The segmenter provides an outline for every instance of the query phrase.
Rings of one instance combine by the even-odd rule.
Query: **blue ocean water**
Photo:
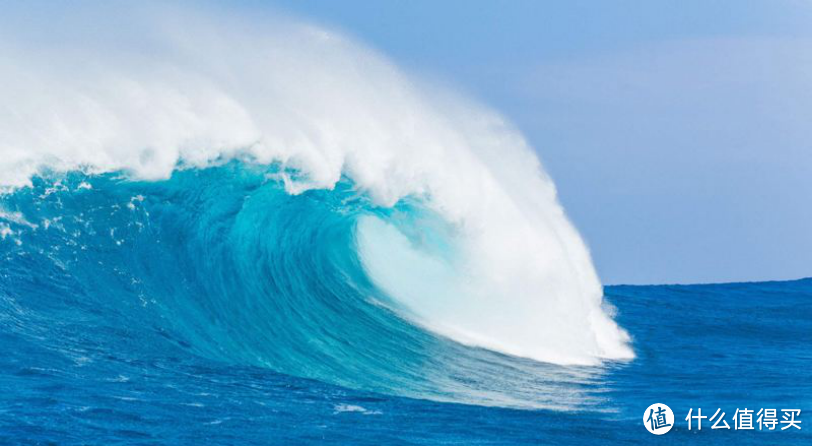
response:
[[[811,440],[811,280],[690,286],[613,286],[604,288],[617,322],[631,334],[636,359],[593,366],[559,366],[465,346],[420,328],[399,315],[396,305],[367,278],[354,249],[353,229],[360,216],[373,215],[405,224],[420,208],[406,201],[391,209],[377,208],[345,180],[332,191],[316,190],[293,196],[285,193],[274,170],[233,162],[215,168],[178,170],[168,181],[136,181],[117,175],[55,174],[34,178],[32,186],[0,197],[0,420],[0,444],[112,445],[187,444],[640,444],[809,444]],[[733,412],[747,408],[800,409],[801,429],[733,430]],[[664,436],[653,437],[641,423],[645,408],[654,403],[667,404],[675,413],[676,425]],[[710,416],[720,407],[732,429],[690,431],[684,418],[690,408]]]

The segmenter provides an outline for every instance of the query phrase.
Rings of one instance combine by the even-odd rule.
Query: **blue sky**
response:
[[[564,206],[590,246],[599,273],[605,283],[687,283],[797,278],[811,275],[811,9],[810,1],[523,1],[501,2],[465,1],[300,1],[273,1],[272,7],[345,32],[388,55],[405,70],[450,85],[501,111],[524,132],[557,183]],[[245,4],[246,8],[267,8],[267,1]]]

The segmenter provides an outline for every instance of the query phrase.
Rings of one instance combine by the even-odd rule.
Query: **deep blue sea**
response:
[[[636,359],[590,366],[556,366],[460,344],[423,329],[398,315],[365,275],[353,248],[353,227],[359,215],[394,212],[375,208],[346,181],[332,191],[317,190],[290,196],[265,173],[230,164],[218,168],[178,170],[169,181],[134,181],[115,174],[91,175],[76,173],[35,177],[32,185],[0,197],[0,445],[63,445],[490,444],[733,444],[811,444],[811,407],[811,280],[703,285],[609,286],[603,290],[617,322],[630,333]],[[778,409],[800,409],[801,429],[735,430],[732,418],[737,409]],[[663,436],[649,434],[641,418],[652,403],[666,404],[675,412],[675,427]],[[687,429],[686,413],[699,408],[709,417],[719,408],[731,429]],[[409,214],[409,202],[395,208]]]

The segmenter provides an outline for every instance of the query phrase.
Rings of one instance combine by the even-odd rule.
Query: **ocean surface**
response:
[[[633,356],[585,361],[528,359],[437,328],[413,302],[407,305],[389,292],[411,254],[401,245],[411,242],[441,261],[451,255],[446,230],[419,201],[401,200],[393,206],[379,206],[345,177],[331,189],[318,188],[291,195],[279,167],[227,162],[216,167],[176,170],[168,180],[141,181],[122,174],[53,173],[34,176],[31,185],[0,195],[0,445],[47,445],[488,444],[811,444],[811,280],[700,285],[606,286],[602,308],[626,333]],[[800,409],[801,429],[734,430],[734,411],[755,409]],[[666,404],[675,412],[675,425],[666,435],[653,436],[641,421],[648,405]],[[686,414],[699,408],[708,416],[722,410],[731,429],[687,429]],[[501,322],[547,333],[553,346],[566,346],[572,336],[565,331],[558,340],[543,316],[536,327],[534,315]],[[448,306],[432,306],[432,311],[466,314],[494,310],[455,297]],[[407,284],[425,294],[449,288],[429,287],[413,269]],[[445,282],[437,278],[442,268],[427,272],[426,281]],[[505,314],[510,315],[511,295],[504,296]]]

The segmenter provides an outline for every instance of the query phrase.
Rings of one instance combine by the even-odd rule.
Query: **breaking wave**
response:
[[[555,187],[520,134],[498,114],[461,97],[406,76],[382,56],[337,33],[285,18],[231,16],[151,7],[97,21],[92,35],[84,28],[88,12],[68,11],[45,42],[9,20],[0,30],[0,168],[1,244],[6,253],[26,253],[44,274],[57,274],[90,307],[124,316],[117,323],[154,328],[166,338],[203,356],[258,366],[347,386],[435,399],[510,405],[568,403],[591,373],[562,365],[592,365],[633,356],[628,337],[602,307],[602,290],[585,245],[557,202]],[[49,21],[48,15],[18,22]]]

